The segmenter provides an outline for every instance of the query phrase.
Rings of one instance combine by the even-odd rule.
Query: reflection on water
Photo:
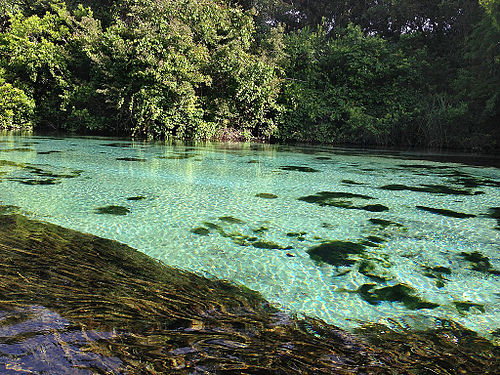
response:
[[[119,373],[118,370],[122,363],[118,358],[105,356],[88,350],[99,340],[106,340],[113,337],[112,333],[85,330],[71,326],[70,322],[63,318],[57,313],[40,306],[26,306],[28,307],[0,310],[0,373],[5,374],[36,373],[59,374],[91,374],[96,372],[112,374]]]
[[[445,163],[408,159],[412,155],[323,148],[299,148],[284,146],[241,144],[163,144],[103,139],[3,136],[0,140],[0,198],[7,205],[18,206],[25,215],[76,230],[123,242],[168,265],[201,275],[230,280],[258,291],[274,306],[288,312],[314,316],[341,327],[353,329],[364,323],[416,317],[453,320],[491,339],[500,328],[500,272],[498,211],[500,206],[500,170],[489,167],[479,168],[449,161]]]
[[[20,215],[11,213],[0,217],[0,374],[322,374],[424,374],[494,373],[500,364],[500,349],[475,333],[448,321],[432,321],[432,329],[412,330],[402,321],[392,321],[387,325],[364,325],[353,334],[315,319],[298,320],[274,309],[257,293],[221,281],[211,280],[165,266],[122,244],[49,224],[30,220]],[[14,206],[1,211],[15,211]]]

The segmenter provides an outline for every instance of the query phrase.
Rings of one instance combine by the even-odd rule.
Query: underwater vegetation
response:
[[[91,373],[126,374],[288,374],[414,374],[432,370],[432,374],[493,374],[500,364],[499,347],[452,322],[444,320],[428,330],[412,330],[406,327],[390,327],[378,324],[361,325],[354,334],[312,318],[301,320],[272,308],[257,292],[222,281],[211,280],[166,266],[123,244],[10,214],[0,216],[0,316],[2,335],[0,355],[0,373],[14,368],[21,373],[69,373],[78,375]],[[383,301],[401,302],[417,308],[424,308],[421,301],[402,285],[375,289],[369,283],[362,293],[374,304]],[[458,302],[457,309],[480,309],[480,306]]]
[[[125,374],[276,374],[280,375],[311,374],[404,374],[429,373],[445,375],[453,374],[494,373],[500,364],[499,348],[485,339],[453,322],[444,320],[427,330],[412,330],[406,327],[390,327],[378,324],[361,325],[354,334],[312,318],[298,319],[272,308],[258,293],[225,281],[211,280],[166,266],[123,244],[50,224],[31,220],[16,214],[0,215],[0,316],[2,339],[0,354],[0,372],[9,374],[14,367],[18,373]],[[401,302],[417,308],[424,308],[421,301],[402,285],[375,289],[369,283],[362,293],[374,304],[383,301]],[[457,309],[481,309],[476,306],[457,301]]]

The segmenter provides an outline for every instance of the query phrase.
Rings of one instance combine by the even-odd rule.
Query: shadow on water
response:
[[[443,321],[426,331],[416,331],[405,328],[396,329],[377,324],[365,325],[352,334],[314,319],[296,319],[274,309],[257,293],[224,281],[211,280],[166,266],[123,244],[29,219],[16,213],[13,206],[0,210],[0,292],[0,374],[39,373],[44,374],[415,374],[494,373],[499,367],[499,348],[487,340],[451,322]]]

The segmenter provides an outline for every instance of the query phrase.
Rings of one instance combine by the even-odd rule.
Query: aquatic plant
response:
[[[185,271],[175,270],[121,243],[28,219],[19,215],[0,215],[0,302],[3,341],[0,356],[0,371],[13,367],[18,371],[83,374],[91,372],[125,374],[183,374],[200,372],[219,374],[339,374],[368,373],[373,374],[410,373],[415,369],[430,369],[439,374],[450,374],[451,369],[457,368],[464,373],[492,373],[499,365],[498,349],[486,340],[452,322],[443,321],[442,327],[421,331],[395,331],[383,325],[371,325],[360,327],[355,335],[313,318],[299,320],[274,309],[256,292],[219,280],[210,280]]]

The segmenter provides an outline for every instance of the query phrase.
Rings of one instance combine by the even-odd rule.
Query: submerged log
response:
[[[298,319],[272,308],[257,292],[219,280],[212,280],[167,266],[121,243],[30,219],[18,214],[11,207],[0,212],[0,254],[0,373],[104,374],[415,374],[494,373],[500,364],[498,347],[476,334],[450,322],[423,332],[396,330],[377,324],[362,327],[354,334],[314,319]]]

